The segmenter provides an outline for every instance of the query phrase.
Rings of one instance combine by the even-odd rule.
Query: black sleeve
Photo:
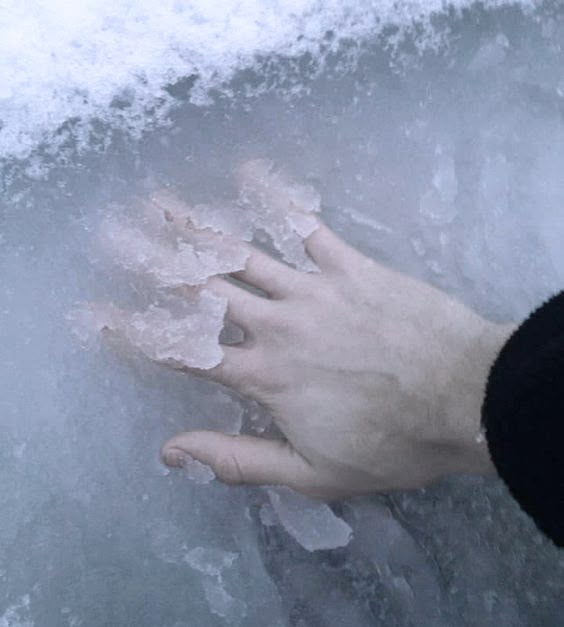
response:
[[[482,409],[482,420],[491,456],[499,474],[523,509],[533,518],[539,528],[559,546],[564,548],[564,291],[534,312],[516,331],[504,346],[491,370]]]

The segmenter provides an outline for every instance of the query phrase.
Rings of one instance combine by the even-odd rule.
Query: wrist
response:
[[[452,369],[447,375],[444,409],[445,421],[449,426],[449,431],[445,435],[453,443],[449,470],[448,474],[495,474],[496,471],[489,453],[486,439],[481,426],[481,410],[490,370],[503,346],[515,329],[514,324],[495,324],[478,317],[468,325],[463,344],[457,348]]]

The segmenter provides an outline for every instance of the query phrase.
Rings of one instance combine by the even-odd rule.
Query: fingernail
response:
[[[185,464],[187,456],[184,452],[177,449],[170,449],[164,453],[163,458],[164,461],[167,466],[178,468],[183,468]]]

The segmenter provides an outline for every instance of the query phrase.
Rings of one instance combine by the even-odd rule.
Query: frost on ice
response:
[[[213,548],[196,547],[188,552],[183,559],[193,569],[204,575],[203,583],[204,593],[210,609],[213,613],[228,620],[229,624],[238,624],[245,617],[247,608],[244,602],[235,598],[226,591],[223,579],[223,571],[229,569],[238,558],[238,554]]]
[[[197,547],[187,552],[184,557],[184,561],[193,568],[203,574],[209,576],[220,578],[224,569],[230,568],[238,557],[237,553],[223,551],[219,549],[211,548]]]

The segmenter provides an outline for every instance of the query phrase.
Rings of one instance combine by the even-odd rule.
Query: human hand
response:
[[[304,244],[320,273],[300,273],[249,245],[246,269],[233,275],[238,281],[264,291],[264,298],[217,276],[206,285],[228,299],[228,317],[246,332],[243,344],[224,347],[224,360],[215,368],[195,372],[232,388],[267,408],[285,438],[281,440],[198,431],[179,434],[163,445],[162,458],[171,467],[181,467],[187,455],[211,467],[219,480],[232,484],[282,484],[313,497],[332,499],[365,493],[422,487],[447,474],[494,472],[484,440],[480,436],[480,408],[489,368],[512,328],[490,323],[433,287],[389,269],[358,253],[322,223]]]

